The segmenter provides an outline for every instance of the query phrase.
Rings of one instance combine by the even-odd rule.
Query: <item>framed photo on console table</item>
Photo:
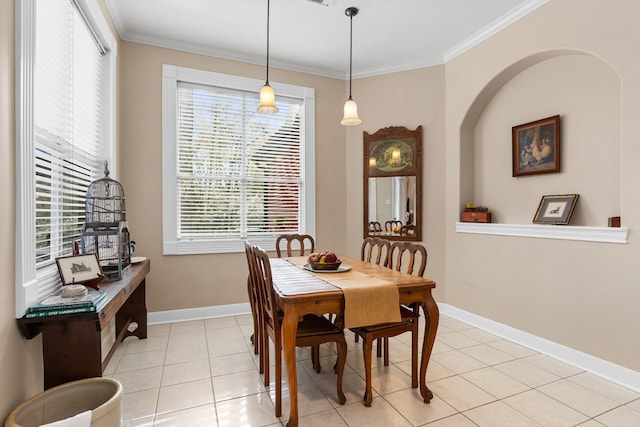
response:
[[[85,284],[89,286],[95,282],[101,281],[104,277],[96,254],[87,254],[83,255],[75,255],[56,258],[56,262],[63,285],[78,284]]]
[[[571,217],[579,196],[578,194],[570,194],[566,195],[543,195],[532,222],[534,223],[565,225],[569,224]]]
[[[559,115],[551,117],[512,127],[512,165],[514,177],[528,175],[560,172],[560,126]]]

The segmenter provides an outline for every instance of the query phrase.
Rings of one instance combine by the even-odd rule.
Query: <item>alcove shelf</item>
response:
[[[627,227],[599,227],[577,226],[530,224],[509,224],[487,223],[456,222],[456,233],[484,234],[519,237],[569,240],[625,244],[627,240],[628,231]]]

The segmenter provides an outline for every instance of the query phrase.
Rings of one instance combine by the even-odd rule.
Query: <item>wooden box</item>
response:
[[[461,221],[464,222],[490,223],[491,223],[491,212],[462,212],[462,216]]]

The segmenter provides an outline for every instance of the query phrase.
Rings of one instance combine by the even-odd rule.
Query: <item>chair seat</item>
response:
[[[400,306],[401,322],[396,322],[384,323],[380,324],[363,326],[363,327],[352,328],[350,329],[356,333],[356,330],[366,333],[369,333],[381,331],[389,329],[394,329],[398,328],[401,329],[407,327],[411,328],[413,326],[412,321],[420,316],[416,313],[415,313],[410,309],[404,306]]]
[[[331,321],[324,317],[313,315],[305,315],[302,322],[298,323],[297,337],[307,337],[319,335],[324,335],[332,333],[338,334],[343,331],[331,322]]]

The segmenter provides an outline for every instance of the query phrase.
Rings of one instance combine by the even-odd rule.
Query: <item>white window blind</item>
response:
[[[308,209],[309,175],[307,159],[309,142],[307,128],[309,110],[304,97],[279,96],[277,101],[280,112],[273,115],[257,114],[259,83],[255,83],[252,91],[224,80],[218,82],[205,79],[183,79],[173,78],[171,92],[175,97],[164,120],[175,122],[175,129],[165,129],[165,186],[173,203],[165,204],[165,253],[199,253],[244,251],[242,239],[249,239],[270,248],[278,234],[309,232],[313,222],[309,220]],[[170,142],[175,134],[175,145]]]
[[[75,0],[25,0],[20,6],[22,48],[20,59],[27,64],[19,69],[21,106],[18,121],[21,132],[18,136],[19,153],[18,182],[21,200],[18,209],[18,234],[17,275],[18,287],[16,309],[18,317],[26,306],[60,286],[55,258],[72,254],[73,242],[80,238],[84,222],[85,196],[89,183],[100,176],[108,139],[104,134],[105,124],[110,115],[105,111],[110,99],[105,88],[110,63],[104,58],[107,52],[96,37],[96,33]],[[32,288],[25,293],[21,288]],[[86,4],[87,0],[77,1]]]

